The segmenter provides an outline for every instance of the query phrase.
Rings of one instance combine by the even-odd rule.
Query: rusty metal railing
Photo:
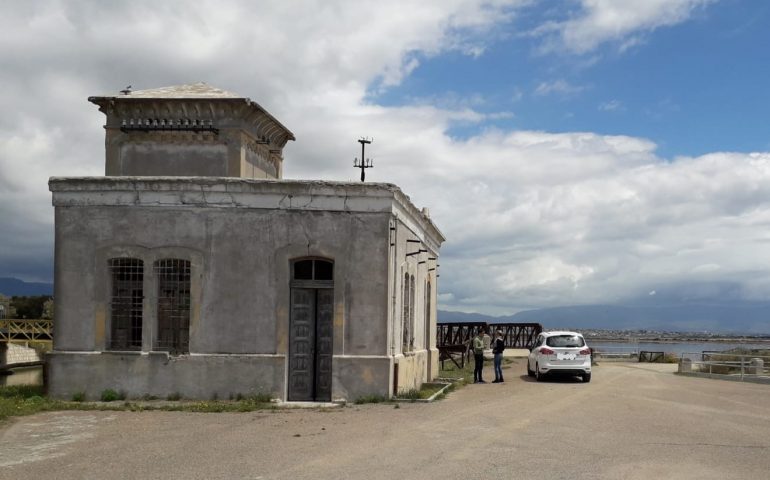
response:
[[[499,329],[503,332],[503,339],[507,348],[518,348],[531,349],[538,334],[542,332],[542,325],[538,323],[497,323],[489,324],[485,322],[473,322],[451,323],[437,323],[437,344],[443,369],[444,360],[450,360],[461,369],[466,361],[470,361],[471,351],[469,347],[472,338],[476,336],[480,329],[484,329],[491,337],[495,338],[495,331]],[[459,358],[460,363],[456,362]]]
[[[495,331],[499,329],[503,332],[503,339],[507,348],[522,348],[531,349],[538,334],[542,332],[542,325],[538,323],[494,323],[490,324],[483,322],[464,322],[460,323],[437,323],[437,345],[442,346],[468,344],[474,336],[478,333],[480,329],[484,328],[491,337],[495,338]]]

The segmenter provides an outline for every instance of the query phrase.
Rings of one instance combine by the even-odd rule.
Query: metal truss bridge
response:
[[[470,359],[470,342],[481,329],[485,329],[491,337],[495,339],[495,330],[501,330],[503,334],[503,339],[507,348],[531,349],[538,334],[542,332],[542,325],[538,323],[496,323],[490,324],[483,322],[464,322],[460,323],[437,323],[437,347],[439,351],[439,358],[443,366],[443,361],[450,360],[462,369],[467,358]]]

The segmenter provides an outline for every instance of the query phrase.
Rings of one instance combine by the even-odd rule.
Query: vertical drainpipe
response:
[[[389,336],[391,360],[395,358],[395,348],[396,314],[397,284],[397,271],[396,267],[397,263],[396,253],[397,251],[398,229],[398,221],[392,220],[393,230],[389,230],[392,240],[390,244],[392,276],[392,288],[390,334]],[[394,361],[393,374],[394,376],[392,384],[393,388],[393,395],[396,395],[397,375],[398,371],[397,366]]]
[[[391,280],[392,284],[391,311],[390,333],[388,338],[390,355],[393,356],[395,352],[393,339],[395,332],[395,308],[396,304],[395,279],[395,268],[396,264],[395,253],[395,245],[397,236],[396,223],[391,218],[391,222],[389,226],[389,252],[390,254],[392,279]]]

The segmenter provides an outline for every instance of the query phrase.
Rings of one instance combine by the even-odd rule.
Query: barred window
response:
[[[408,352],[412,350],[411,345],[412,344],[411,340],[412,336],[411,329],[411,308],[412,308],[410,300],[410,277],[408,273],[405,273],[402,287],[402,305],[403,309],[402,316],[402,352]]]
[[[111,334],[110,347],[114,349],[135,350],[141,349],[142,343],[143,300],[143,261],[135,258],[114,258],[109,260],[109,266],[111,281]]]
[[[190,295],[191,273],[190,261],[178,259],[162,259],[154,262],[154,273],[158,281],[157,318],[158,333],[154,348],[177,354],[189,352]]]

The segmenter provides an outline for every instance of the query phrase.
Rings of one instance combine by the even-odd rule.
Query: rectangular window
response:
[[[414,275],[410,275],[409,295],[410,313],[410,319],[409,317],[410,327],[409,349],[410,351],[414,350],[414,346],[415,318],[416,307],[415,298],[415,279]]]
[[[159,350],[164,350],[176,354],[189,352],[190,289],[191,279],[191,270],[190,261],[178,259],[163,259],[155,262],[154,270],[158,283],[158,302],[157,306],[158,334],[155,347]]]
[[[407,272],[404,276],[402,292],[402,305],[403,309],[402,316],[402,352],[406,352],[410,351],[410,340],[411,336],[410,327],[410,321],[411,313],[410,315],[409,279],[409,275]]]
[[[109,266],[111,281],[111,338],[110,345],[111,349],[130,350],[140,350],[142,345],[143,296],[143,263],[141,259],[127,258],[115,258],[109,260]]]

